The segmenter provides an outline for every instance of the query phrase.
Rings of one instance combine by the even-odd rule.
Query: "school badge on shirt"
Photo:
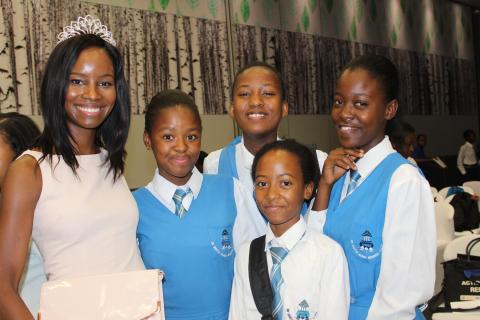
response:
[[[214,249],[216,253],[217,253],[223,257],[228,257],[232,255],[234,251],[231,242],[231,236],[228,231],[227,229],[223,229],[223,230],[219,236],[219,241],[211,241],[212,248]]]
[[[379,256],[381,250],[374,240],[375,238],[369,230],[365,230],[356,242],[352,238],[350,241],[352,248],[356,255],[361,258],[370,260],[375,258]]]
[[[293,314],[292,314],[290,309],[287,309],[287,315],[289,320],[312,320],[317,319],[317,313],[314,313],[313,316],[309,310],[309,306],[308,302],[304,299],[298,304],[297,311]]]

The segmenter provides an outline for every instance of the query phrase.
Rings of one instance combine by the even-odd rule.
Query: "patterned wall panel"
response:
[[[233,51],[233,64],[237,69],[251,61],[263,59],[281,69],[286,85],[291,114],[327,114],[330,108],[335,81],[342,67],[353,57],[362,53],[374,52],[388,56],[398,65],[402,76],[401,109],[403,113],[424,115],[475,114],[478,101],[473,61],[459,57],[466,56],[472,43],[471,22],[467,11],[463,6],[447,4],[442,0],[397,1],[363,0],[297,0],[231,0],[233,11],[233,49],[228,47],[225,17],[225,2],[221,0],[108,0],[87,1],[71,0],[0,0],[2,7],[0,14],[0,112],[15,110],[25,114],[39,114],[39,88],[44,65],[56,42],[55,35],[77,15],[89,13],[102,19],[113,31],[125,60],[126,73],[130,83],[133,110],[134,114],[141,114],[146,104],[153,94],[165,88],[179,88],[193,95],[203,114],[224,114],[229,101],[230,56]],[[419,50],[404,48],[406,43]],[[440,55],[437,51],[448,52]]]
[[[66,25],[78,15],[90,14],[98,17],[111,28],[124,59],[126,75],[129,80],[133,112],[139,115],[152,96],[160,90],[168,88],[179,88],[193,95],[203,114],[223,114],[228,101],[228,87],[230,79],[228,73],[229,57],[227,47],[225,22],[212,19],[205,19],[161,13],[155,11],[70,0],[28,1],[18,1],[2,0],[3,23],[0,24],[0,38],[4,40],[5,45],[0,55],[0,86],[0,112],[14,110],[27,114],[40,114],[39,105],[39,88],[48,56],[56,44],[56,34]],[[12,32],[13,29],[26,32]]]
[[[471,16],[471,11],[468,7],[453,3],[447,0],[308,0],[271,0],[267,1],[251,0],[232,0],[233,6],[233,13],[236,23],[282,29],[280,30],[299,32],[376,45],[456,57],[467,59],[473,59]],[[280,16],[275,18],[275,12]]]

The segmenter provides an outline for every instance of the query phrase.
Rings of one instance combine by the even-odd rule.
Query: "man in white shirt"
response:
[[[467,129],[469,130],[465,130],[464,135],[465,142],[460,148],[457,159],[457,166],[459,170],[463,177],[463,181],[476,181],[480,179],[478,169],[479,171],[478,160],[475,152],[474,145],[476,138],[475,134],[473,130]]]

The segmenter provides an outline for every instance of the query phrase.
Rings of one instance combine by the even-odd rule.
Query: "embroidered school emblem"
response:
[[[219,244],[215,243],[215,241],[211,241],[212,248],[216,251],[215,252],[224,257],[228,257],[232,255],[234,251],[231,242],[231,236],[228,231],[227,229],[224,229],[221,234]]]
[[[312,315],[310,311],[309,310],[309,306],[308,302],[304,299],[298,305],[298,307],[296,313],[294,314],[291,313],[290,309],[287,309],[287,315],[289,320],[313,320],[317,318],[317,314],[316,312]]]
[[[376,248],[374,241],[374,237],[369,230],[365,230],[361,235],[360,240],[357,245],[353,240],[350,240],[353,251],[360,257],[364,259],[373,259],[380,255],[381,248]]]

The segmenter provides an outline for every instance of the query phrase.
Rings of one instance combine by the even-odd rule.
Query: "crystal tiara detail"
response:
[[[116,43],[112,36],[112,33],[108,30],[107,26],[103,25],[99,19],[95,18],[90,15],[86,15],[85,17],[80,17],[75,21],[71,21],[70,25],[64,27],[62,32],[57,35],[58,40],[57,44],[61,42],[77,35],[84,34],[92,34],[96,35],[100,37],[107,42],[116,47]]]

